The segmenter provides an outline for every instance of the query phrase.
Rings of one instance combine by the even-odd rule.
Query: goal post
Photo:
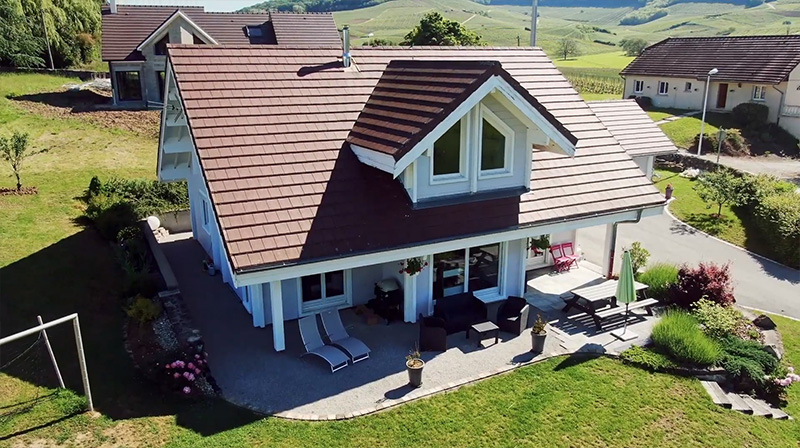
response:
[[[40,324],[36,326],[20,332],[1,338],[0,339],[0,346],[7,343],[41,332],[44,336],[45,343],[57,374],[61,387],[64,387],[55,357],[50,346],[48,338],[45,331],[47,329],[67,322],[72,321],[81,374],[85,397],[86,395],[89,411],[94,412],[94,408],[92,398],[85,357],[78,315],[77,312],[46,323],[42,323],[41,317],[37,316]]]

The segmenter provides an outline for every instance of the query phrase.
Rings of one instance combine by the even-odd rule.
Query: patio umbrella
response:
[[[632,332],[627,332],[628,310],[628,305],[636,300],[636,294],[634,284],[634,278],[630,253],[626,250],[623,255],[623,261],[617,284],[616,299],[618,303],[625,303],[626,308],[625,313],[625,324],[622,332],[612,332],[612,335],[624,341],[630,340],[638,337]]]

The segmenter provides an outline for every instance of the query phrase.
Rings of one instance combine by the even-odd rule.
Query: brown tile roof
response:
[[[442,61],[396,60],[390,62],[379,79],[347,138],[348,143],[391,155],[397,161],[482,85],[493,76],[500,76],[524,95],[533,106],[575,143],[576,139],[534,98],[496,61]]]
[[[102,60],[107,61],[143,60],[141,53],[135,49],[179,9],[221,45],[266,44],[284,44],[310,46],[325,44],[340,45],[338,33],[331,13],[311,13],[305,14],[283,13],[229,13],[205,12],[203,7],[167,6],[149,6],[119,5],[117,14],[112,14],[107,6],[102,8]],[[248,37],[244,27],[262,25],[263,33],[262,38]],[[273,28],[273,22],[276,18],[280,24],[280,32]]]
[[[788,79],[788,75],[800,62],[800,35],[774,36],[697,37],[693,38],[668,38],[647,48],[644,53],[635,59],[620,73],[624,76],[639,75],[704,79],[711,69],[718,68],[720,72],[713,78],[722,81],[755,82],[776,84]]]
[[[586,103],[631,157],[677,153],[677,149],[673,143],[638,104],[634,99],[625,99],[621,100],[595,101]]]
[[[305,46],[310,44],[316,47],[332,45],[336,46],[341,45],[341,40],[331,13],[298,13],[278,11],[270,11],[271,19],[278,45]]]
[[[352,50],[354,68],[342,69],[339,48],[289,48],[258,46],[232,48],[184,45],[171,47],[169,51],[201,164],[233,267],[238,272],[415,245],[425,241],[443,240],[628,209],[664,204],[664,199],[541,50],[534,48],[446,47],[382,48],[359,47]],[[385,173],[360,163],[344,142],[390,60],[496,60],[579,140],[575,158],[533,150],[532,190],[520,197],[413,210],[402,185]]]

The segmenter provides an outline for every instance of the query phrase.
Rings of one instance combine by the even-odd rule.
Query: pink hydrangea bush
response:
[[[788,387],[794,383],[800,383],[800,375],[794,374],[794,367],[788,367],[787,371],[788,371],[784,378],[777,377],[773,379],[773,383],[784,388]]]
[[[169,389],[187,396],[198,395],[201,393],[197,386],[197,381],[201,378],[206,377],[209,371],[207,363],[207,353],[204,352],[200,353],[183,353],[173,356],[170,361],[164,363],[162,370],[165,384]]]

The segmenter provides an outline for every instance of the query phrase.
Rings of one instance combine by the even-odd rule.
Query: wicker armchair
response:
[[[527,328],[530,306],[524,298],[518,297],[510,296],[499,307],[497,315],[497,324],[500,330],[518,335],[522,333]]]
[[[437,351],[442,352],[447,350],[447,333],[444,320],[436,317],[424,317],[419,314],[419,326],[420,330],[419,339],[419,347],[420,351]]]

